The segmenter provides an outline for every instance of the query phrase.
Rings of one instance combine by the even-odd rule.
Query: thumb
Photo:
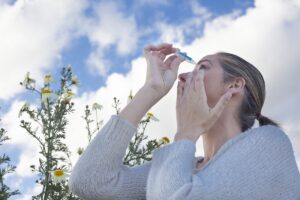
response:
[[[179,66],[185,59],[183,57],[177,56],[172,62],[170,65],[171,70],[177,75],[179,67]]]

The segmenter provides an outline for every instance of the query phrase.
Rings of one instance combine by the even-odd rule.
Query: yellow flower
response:
[[[170,143],[170,141],[168,137],[164,137],[160,139],[160,142],[164,144],[166,144]]]
[[[71,101],[71,97],[76,95],[71,91],[66,91],[68,92],[64,93],[63,102],[66,104],[70,102]]]
[[[43,88],[41,94],[42,92],[42,102],[45,104],[47,104],[47,98],[48,100],[48,101],[52,101],[56,100],[57,96],[57,95],[52,92],[52,91],[47,88]]]
[[[69,171],[61,169],[57,169],[52,171],[51,170],[52,179],[54,183],[59,183],[65,180],[67,176],[68,178],[70,174]]]
[[[54,81],[54,80],[51,74],[47,74],[46,76],[45,74],[44,81],[45,79],[45,84],[49,84],[49,83]]]
[[[71,91],[67,91],[66,93],[67,97],[71,97],[76,95]]]
[[[97,110],[97,109],[101,110],[103,106],[95,102],[92,107],[92,110]]]
[[[153,114],[154,113],[148,112],[147,115],[148,118],[153,120],[154,121],[158,121],[160,120],[156,118]]]
[[[71,83],[74,85],[79,85],[79,80],[78,82],[77,76],[72,76],[71,79]]]
[[[130,93],[127,100],[127,104],[129,104],[133,98],[132,91],[131,89],[130,92]]]

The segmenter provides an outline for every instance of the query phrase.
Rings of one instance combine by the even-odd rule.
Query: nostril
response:
[[[179,80],[185,82],[186,81],[183,77],[179,77]]]

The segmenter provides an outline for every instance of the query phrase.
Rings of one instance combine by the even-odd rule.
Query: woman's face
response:
[[[195,66],[194,70],[190,72],[179,74],[178,78],[182,81],[185,82],[186,78],[190,73],[193,77],[194,76],[193,71],[196,71],[200,69],[204,69],[204,81],[205,89],[207,97],[207,102],[208,104],[211,108],[215,106],[221,96],[226,92],[225,90],[225,86],[223,82],[223,70],[218,61],[217,60],[217,55],[209,55],[204,57],[195,65]]]

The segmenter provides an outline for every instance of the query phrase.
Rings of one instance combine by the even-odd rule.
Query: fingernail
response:
[[[227,101],[231,99],[230,98],[232,97],[232,94],[231,93],[227,93],[225,97]]]

